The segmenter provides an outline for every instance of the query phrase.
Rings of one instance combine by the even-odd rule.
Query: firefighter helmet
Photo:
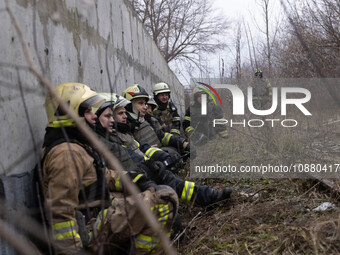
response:
[[[94,91],[86,85],[79,83],[65,83],[57,86],[56,88],[57,92],[62,99],[67,103],[72,111],[80,117],[84,119],[84,114],[86,109],[90,107],[94,107],[104,102],[104,99],[100,96]],[[74,127],[76,126],[74,122],[61,108],[57,100],[49,95],[46,95],[45,106],[48,122],[47,127],[52,127],[57,128],[62,126],[67,127]]]
[[[147,102],[149,100],[149,96],[145,89],[139,85],[137,84],[135,84],[130,86],[122,92],[122,96],[126,99],[130,101],[131,101],[137,98],[145,98]]]
[[[97,113],[98,113],[101,111],[106,109],[107,107],[112,106],[113,110],[117,109],[119,107],[124,107],[132,102],[119,95],[115,93],[98,93],[98,95],[103,96],[101,97],[105,98],[105,102],[104,102],[98,107],[93,108],[93,112],[94,112],[99,116]]]
[[[153,109],[158,106],[154,99],[150,96],[149,98],[148,105],[151,105],[152,106],[152,110]]]
[[[159,83],[158,83],[154,85],[153,90],[153,94],[156,96],[161,93],[171,93],[169,86],[169,85],[163,82]]]
[[[256,77],[258,77],[262,78],[262,74],[263,76],[262,71],[261,69],[256,69],[254,73]]]

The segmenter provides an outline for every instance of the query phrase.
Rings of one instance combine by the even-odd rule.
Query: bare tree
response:
[[[140,19],[164,56],[167,62],[174,60],[185,60],[194,62],[196,65],[199,61],[199,54],[206,53],[212,53],[219,49],[223,49],[226,45],[223,41],[219,41],[218,37],[224,35],[228,28],[228,24],[226,18],[218,15],[213,11],[211,1],[205,0],[129,0]]]
[[[237,30],[235,42],[236,57],[235,61],[236,67],[236,79],[240,79],[241,77],[241,22],[238,22],[237,26]]]
[[[304,3],[300,6],[294,5],[290,5],[289,13],[291,22],[285,27],[285,36],[281,39],[281,43],[277,51],[277,63],[279,68],[287,75],[291,77],[320,77],[324,76],[331,77],[340,77],[340,70],[338,62],[340,58],[340,2],[337,0],[312,0]]]
[[[264,15],[265,23],[265,29],[266,41],[267,57],[269,73],[270,75],[272,71],[271,48],[271,46],[269,36],[269,0],[262,0],[262,3],[261,3]]]

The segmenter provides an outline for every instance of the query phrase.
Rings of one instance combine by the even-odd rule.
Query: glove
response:
[[[185,164],[181,156],[180,155],[176,153],[169,156],[163,161],[162,162],[166,167],[168,169],[172,172],[176,174],[183,168]]]
[[[146,166],[150,169],[151,174],[150,179],[155,181],[157,183],[162,183],[163,178],[166,174],[166,166],[160,161],[154,161],[151,159],[150,159],[145,162]]]
[[[131,180],[135,180],[133,179],[139,176],[138,180],[135,183],[141,191],[142,192],[143,192],[148,189],[154,188],[156,191],[156,186],[157,186],[155,182],[146,177],[145,174],[140,171],[136,170],[137,171],[131,170],[133,171],[129,171],[128,174],[130,176]]]
[[[167,157],[162,163],[167,167],[171,167],[176,166],[177,163],[180,162],[181,158],[179,154],[175,153],[177,154],[172,154]]]
[[[186,143],[186,147],[185,145],[183,153],[184,155],[184,160],[188,159],[186,158],[190,158],[194,159],[196,156],[196,150],[195,146],[191,145],[189,144],[191,143],[185,142]]]

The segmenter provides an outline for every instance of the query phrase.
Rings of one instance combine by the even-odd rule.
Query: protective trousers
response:
[[[195,204],[201,206],[205,206],[215,202],[214,200],[216,196],[216,191],[208,186],[202,186],[198,185],[194,182],[186,181],[179,178],[175,176],[175,174],[168,170],[164,170],[164,174],[160,178],[154,177],[154,173],[148,168],[143,169],[147,172],[147,176],[153,180],[158,184],[163,184],[169,186],[175,190],[179,198],[179,202],[187,204],[191,203],[195,198]]]
[[[95,253],[104,251],[104,254],[122,254],[126,253],[135,254],[163,254],[163,250],[159,238],[150,227],[136,206],[136,202],[133,197],[128,197],[124,198],[115,198],[111,206],[98,214],[97,218],[94,224],[88,224],[93,229],[90,247]],[[149,207],[156,217],[164,230],[169,237],[172,223],[177,212],[178,202],[177,196],[173,190],[166,186],[160,186],[159,190],[152,192],[148,190],[138,195],[138,199],[142,200]],[[125,246],[126,250],[122,250],[122,244],[130,243],[130,245]],[[99,244],[103,244],[101,247]]]

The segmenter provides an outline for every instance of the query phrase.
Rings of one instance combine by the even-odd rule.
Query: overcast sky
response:
[[[224,40],[233,47],[236,33],[237,21],[242,21],[243,18],[247,26],[251,28],[253,38],[256,42],[263,39],[265,35],[260,32],[259,28],[265,30],[264,17],[263,8],[262,10],[261,4],[263,0],[210,0],[215,3],[211,6],[218,12],[228,18],[231,22],[230,24],[231,28],[227,35],[221,35],[220,40]],[[211,77],[209,78],[219,77],[219,71],[220,61],[222,57],[227,67],[229,65],[233,65],[235,60],[235,48],[230,48],[211,56],[211,54],[202,56],[202,64],[206,65],[210,68],[210,72],[207,74],[194,71],[191,75],[195,77]],[[280,0],[269,0],[269,11],[270,21],[274,22],[282,11]],[[241,54],[242,58],[250,58],[245,43],[246,34],[242,34],[242,40],[241,47],[243,46]],[[178,77],[184,85],[191,79],[183,73],[178,75]],[[244,31],[244,27],[242,22],[242,31]],[[240,61],[244,63],[244,59]]]

